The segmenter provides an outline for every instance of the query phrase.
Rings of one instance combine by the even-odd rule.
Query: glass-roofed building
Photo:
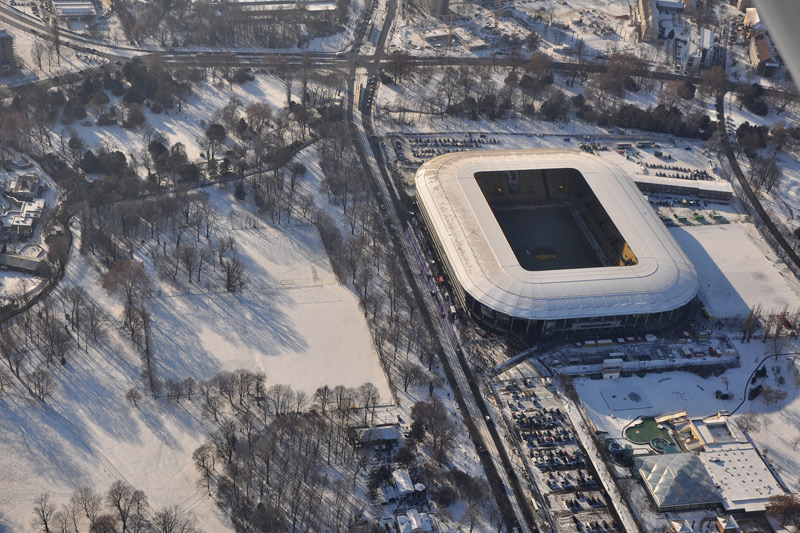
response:
[[[677,453],[679,454],[653,455],[633,458],[635,469],[660,512],[714,507],[723,503],[723,497],[699,457],[692,453]]]

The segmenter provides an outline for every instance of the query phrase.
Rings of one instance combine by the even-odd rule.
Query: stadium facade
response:
[[[476,320],[496,330],[538,336],[608,330],[659,329],[686,317],[693,307],[699,286],[696,270],[627,174],[615,165],[595,155],[571,150],[506,150],[449,153],[422,164],[416,175],[416,198],[421,217],[452,288],[455,303]]]

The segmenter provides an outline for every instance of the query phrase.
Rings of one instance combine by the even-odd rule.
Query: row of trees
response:
[[[464,116],[474,119],[510,117],[517,113],[550,121],[566,121],[572,111],[580,119],[604,125],[613,125],[665,133],[683,137],[708,138],[716,128],[716,124],[698,106],[686,104],[694,98],[694,87],[684,82],[673,82],[662,88],[660,95],[661,105],[651,109],[641,109],[631,105],[624,105],[624,92],[641,90],[647,74],[646,64],[638,57],[625,53],[614,54],[609,61],[607,70],[592,77],[588,68],[576,68],[570,71],[567,84],[572,85],[578,77],[582,83],[590,80],[584,95],[568,98],[561,89],[554,86],[554,67],[552,59],[544,52],[535,52],[527,63],[512,66],[500,87],[496,82],[493,70],[487,67],[444,68],[428,98],[421,103],[400,100],[396,108],[388,110],[397,113],[398,121],[405,122],[410,112],[442,116],[449,114]],[[408,77],[408,71],[397,66],[406,64],[394,57],[389,65]],[[421,79],[434,79],[432,69],[420,74]]]
[[[35,517],[32,524],[34,528],[45,533],[58,532],[79,532],[84,524],[88,524],[88,531],[95,533],[110,533],[120,531],[124,533],[193,533],[199,532],[193,515],[176,506],[163,508],[153,512],[149,505],[146,494],[123,480],[117,480],[102,494],[90,487],[83,487],[75,491],[67,501],[57,506],[50,494],[46,492],[39,495],[34,501],[33,510]]]

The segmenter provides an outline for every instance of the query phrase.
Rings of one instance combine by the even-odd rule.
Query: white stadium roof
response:
[[[698,280],[694,267],[629,177],[616,165],[594,155],[574,150],[489,150],[446,154],[422,164],[416,175],[417,194],[440,240],[457,281],[473,298],[490,308],[514,317],[536,320],[544,320],[654,313],[676,309],[690,302],[697,294]],[[527,271],[521,267],[474,177],[476,172],[489,171],[546,169],[572,168],[580,172],[638,259],[637,265],[541,271]]]

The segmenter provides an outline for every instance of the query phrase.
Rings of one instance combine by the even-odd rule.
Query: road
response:
[[[444,356],[442,360],[446,375],[455,395],[465,422],[477,430],[472,435],[476,448],[481,451],[481,460],[499,506],[503,512],[509,532],[515,527],[523,531],[536,530],[530,510],[521,506],[519,500],[525,501],[525,494],[509,462],[501,440],[492,422],[486,424],[489,413],[476,382],[463,356],[454,349],[442,327],[438,313],[418,270],[411,266],[413,254],[408,241],[396,232],[392,232],[393,243],[403,252],[401,259],[412,290],[422,305],[422,313],[426,323],[437,334]],[[371,107],[363,105],[351,115],[362,161],[377,184],[387,210],[387,217],[394,228],[406,228],[405,206],[384,168],[376,159],[374,147],[363,121]],[[362,69],[356,77],[356,81],[367,80],[366,70]]]
[[[466,424],[476,430],[470,433],[477,448],[480,452],[481,461],[508,530],[537,531],[532,512],[526,503],[528,497],[513,469],[500,436],[497,432],[477,383],[462,353],[454,348],[442,327],[437,310],[418,269],[413,267],[414,263],[410,242],[397,232],[392,230],[391,236],[396,247],[402,251],[402,263],[411,288],[421,305],[423,319],[438,336],[443,353],[442,364]],[[407,228],[406,203],[388,175],[382,156],[382,149],[373,133],[371,122],[371,114],[378,73],[384,54],[385,45],[397,7],[397,0],[389,0],[379,39],[375,46],[375,53],[367,58],[353,54],[348,58],[350,77],[348,85],[348,116],[351,121],[357,149],[363,165],[376,184],[387,210],[387,216],[392,228]]]

